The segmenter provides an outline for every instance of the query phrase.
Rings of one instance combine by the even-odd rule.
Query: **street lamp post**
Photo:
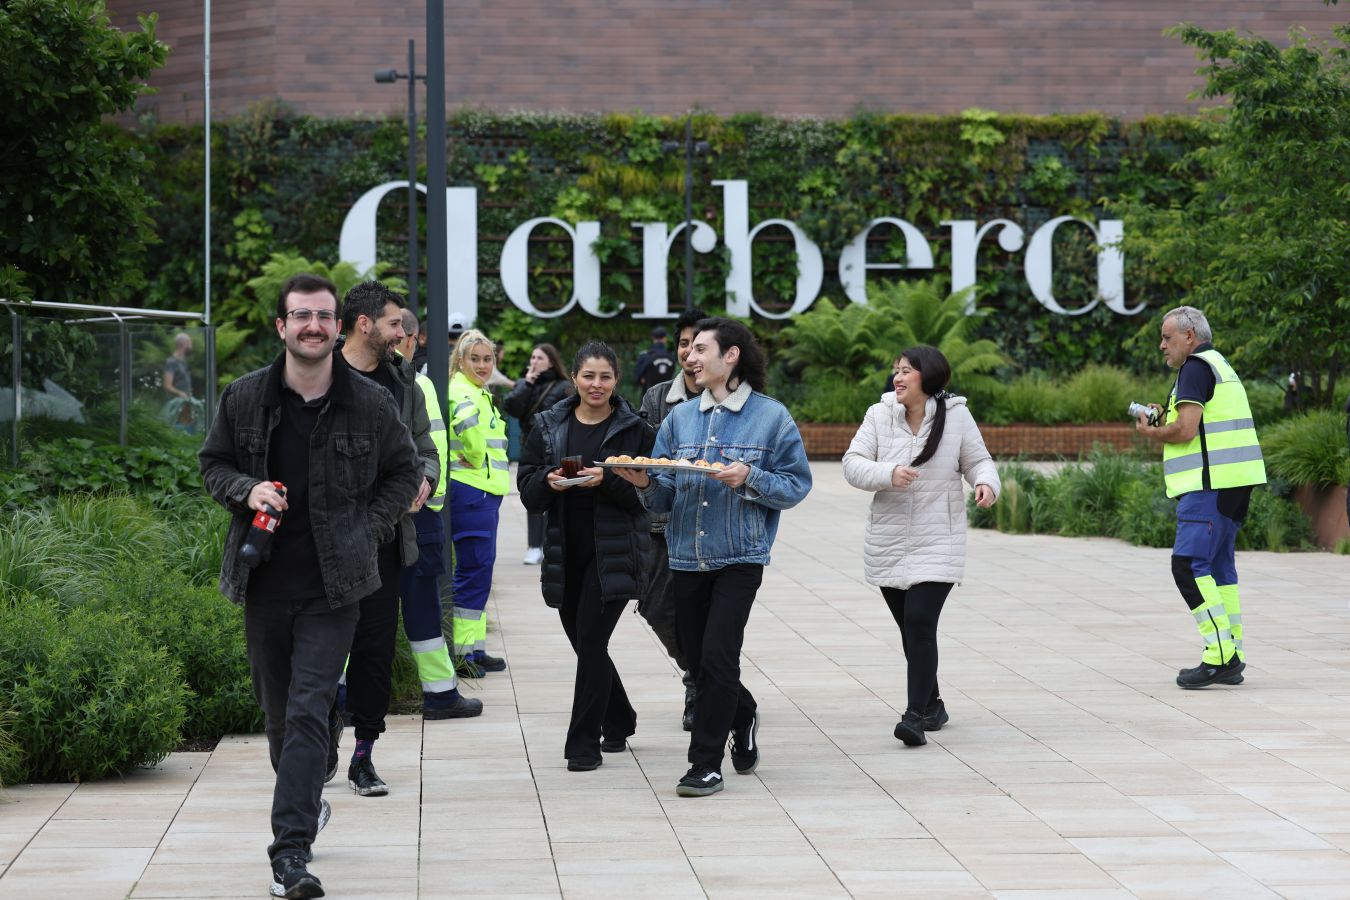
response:
[[[692,114],[686,117],[684,142],[667,141],[663,143],[663,148],[667,153],[683,148],[685,152],[684,196],[685,206],[685,232],[684,236],[685,254],[685,311],[693,309],[693,251],[692,238],[693,232],[692,213],[693,160],[695,156],[705,156],[711,148],[707,141],[693,141]]]
[[[418,75],[415,70],[415,40],[408,39],[408,71],[405,75],[391,68],[374,72],[374,80],[378,83],[392,83],[405,78],[408,82],[408,252],[409,257],[408,276],[408,289],[409,305],[414,315],[418,315],[418,249],[417,142],[416,81],[427,79],[425,74]]]

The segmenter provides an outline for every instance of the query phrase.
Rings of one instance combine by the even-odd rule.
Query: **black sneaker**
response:
[[[423,720],[441,720],[445,719],[475,717],[481,715],[483,708],[483,704],[481,700],[474,698],[466,698],[459,694],[452,700],[446,699],[436,694],[424,692]]]
[[[724,786],[723,779],[720,772],[706,767],[693,766],[679,782],[676,789],[677,795],[687,797],[702,797],[721,791]]]
[[[569,758],[567,767],[569,771],[579,772],[592,771],[603,765],[603,757],[588,758],[582,757],[575,757]]]
[[[895,727],[894,736],[909,746],[918,746],[925,745],[927,741],[924,731],[922,717],[917,713],[907,710],[900,721]]]
[[[757,733],[760,722],[760,715],[756,710],[747,726],[732,731],[730,753],[734,769],[739,774],[750,774],[754,772],[759,762],[759,750],[757,742]]]
[[[350,764],[348,774],[349,785],[359,796],[383,796],[388,794],[388,787],[375,772],[370,756],[365,756]]]
[[[926,707],[922,716],[922,730],[927,731],[938,731],[950,720],[944,703],[940,698],[933,701]]]
[[[286,898],[293,900],[323,897],[325,893],[319,879],[308,871],[304,859],[297,854],[280,857],[272,862],[272,879],[269,891],[270,896]]]
[[[496,672],[505,671],[507,667],[506,662],[503,658],[495,657],[485,654],[475,653],[473,660],[474,664],[480,669],[485,672]]]
[[[625,738],[618,738],[616,739],[605,739],[600,742],[600,748],[603,753],[617,753],[624,752],[627,748],[627,742]]]
[[[1233,684],[1241,682],[1231,680],[1241,677],[1241,673],[1245,667],[1245,663],[1233,655],[1225,664],[1213,664],[1203,663],[1195,668],[1181,670],[1176,680],[1177,685],[1186,689],[1202,688],[1217,683]]]
[[[685,689],[684,711],[682,717],[682,727],[685,732],[692,732],[694,723],[694,719],[696,698],[696,689],[691,685],[687,685]]]
[[[326,784],[332,781],[338,772],[339,764],[339,746],[344,727],[342,717],[335,713],[329,723],[329,738],[326,776],[324,782]]]

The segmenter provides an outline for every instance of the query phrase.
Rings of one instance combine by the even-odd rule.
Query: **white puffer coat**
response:
[[[964,397],[950,396],[946,399],[946,419],[941,442],[934,455],[919,468],[920,476],[905,490],[892,486],[892,473],[896,466],[907,466],[922,452],[930,433],[938,401],[929,398],[918,434],[912,433],[902,406],[890,392],[869,410],[843,459],[844,478],[854,487],[874,493],[866,533],[864,564],[866,581],[873,585],[906,589],[919,582],[959,583],[964,576],[966,537],[966,512],[961,482],[962,474],[971,485],[986,484],[998,495],[1001,489],[1000,479]]]

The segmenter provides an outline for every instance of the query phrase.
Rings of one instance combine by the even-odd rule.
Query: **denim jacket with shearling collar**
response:
[[[719,404],[707,390],[695,401],[684,402],[670,412],[657,434],[653,456],[728,463],[742,461],[751,469],[745,483],[735,490],[701,472],[654,470],[650,485],[638,493],[649,512],[671,514],[666,530],[670,567],[678,571],[710,571],[738,564],[768,565],[781,511],[803,501],[813,484],[801,437],[792,417],[781,403],[742,384]]]

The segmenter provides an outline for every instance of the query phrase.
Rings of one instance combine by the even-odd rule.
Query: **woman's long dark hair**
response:
[[[910,464],[916,467],[926,463],[935,453],[941,441],[945,427],[947,393],[945,389],[950,381],[952,373],[950,363],[936,347],[921,345],[904,350],[901,355],[921,377],[921,390],[936,400],[936,410],[929,436],[922,451]]]
[[[559,379],[567,380],[568,373],[561,359],[559,352],[552,344],[546,343],[540,343],[533,348],[543,353],[547,358],[549,362],[549,368]]]

